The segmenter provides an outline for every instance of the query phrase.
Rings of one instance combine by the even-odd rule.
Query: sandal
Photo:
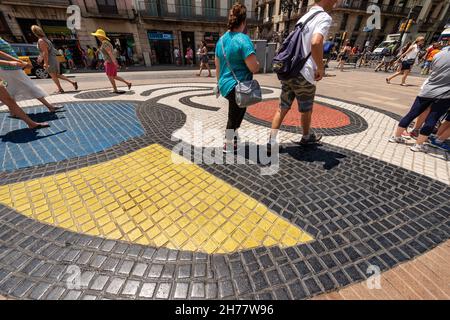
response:
[[[387,78],[385,79],[387,84],[390,84],[390,80]]]
[[[63,90],[60,90],[56,91],[53,93],[54,95],[59,94],[63,94],[66,92]]]
[[[75,90],[78,90],[78,83],[76,82],[72,85],[74,85]]]
[[[55,113],[59,111],[64,108],[64,106],[60,106],[58,107],[54,107],[53,111],[50,111],[50,113]]]
[[[113,91],[110,93],[115,94],[125,94],[125,92],[123,91]]]

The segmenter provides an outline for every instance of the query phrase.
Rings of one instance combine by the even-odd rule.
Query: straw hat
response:
[[[98,30],[94,33],[92,33],[90,34],[97,37],[101,37],[107,39],[109,42],[110,40],[106,35],[105,31],[101,29],[96,29]]]

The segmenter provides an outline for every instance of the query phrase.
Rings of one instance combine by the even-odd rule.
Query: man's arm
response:
[[[321,33],[317,33],[313,35],[311,45],[311,55],[315,62],[317,66],[317,72],[316,70],[315,81],[319,81],[323,78],[324,74],[323,53],[323,43],[324,37]]]

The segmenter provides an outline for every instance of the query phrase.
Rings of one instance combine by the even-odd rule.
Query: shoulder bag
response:
[[[225,61],[233,76],[237,83],[235,90],[236,103],[240,108],[244,108],[262,101],[262,92],[259,84],[257,80],[241,81],[237,78],[227,58],[225,51],[224,45],[222,40],[222,49]]]

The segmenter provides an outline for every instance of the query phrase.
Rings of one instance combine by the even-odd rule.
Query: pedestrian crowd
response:
[[[45,122],[35,122],[29,117],[17,103],[24,100],[36,99],[46,106],[50,113],[54,113],[63,108],[63,106],[55,106],[46,99],[47,94],[38,86],[25,74],[24,69],[33,67],[30,63],[20,60],[18,56],[10,44],[0,37],[0,101],[8,107],[11,118],[16,118],[25,122],[30,129],[37,129],[49,127],[49,124]],[[78,83],[70,79],[61,73],[60,63],[57,58],[58,54],[64,55],[68,63],[70,68],[74,68],[73,56],[71,50],[67,47],[56,49],[53,43],[47,37],[41,27],[34,25],[31,28],[32,33],[38,38],[37,47],[40,53],[37,63],[43,66],[50,76],[56,86],[57,90],[55,94],[66,93],[61,84],[61,80],[71,84],[74,90],[78,90]],[[92,66],[97,66],[100,55],[103,67],[113,89],[113,93],[120,94],[125,92],[118,90],[116,83],[118,81],[125,83],[130,91],[132,83],[118,76],[118,71],[122,61],[120,51],[112,45],[104,30],[99,29],[93,34],[101,44],[99,49],[87,47],[89,49],[81,56],[86,66],[92,63]]]

